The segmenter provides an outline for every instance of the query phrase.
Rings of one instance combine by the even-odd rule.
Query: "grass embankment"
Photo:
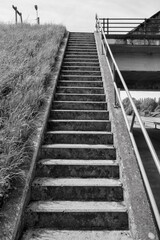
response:
[[[0,106],[0,197],[4,196],[8,189],[13,187],[13,180],[24,179],[25,175],[24,166],[31,161],[33,153],[33,136],[38,128],[39,114],[43,112],[45,104],[47,101],[51,85],[52,71],[54,67],[55,59],[61,42],[66,31],[64,27],[59,25],[43,25],[41,26],[24,24],[16,26],[12,25],[0,25]]]

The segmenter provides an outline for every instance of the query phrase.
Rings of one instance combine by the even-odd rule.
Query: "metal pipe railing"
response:
[[[149,198],[159,230],[160,230],[160,214],[156,203],[149,183],[139,152],[132,132],[133,128],[134,122],[136,116],[146,142],[149,149],[152,157],[157,168],[158,173],[160,174],[160,162],[152,143],[145,128],[137,109],[129,91],[121,73],[116,62],[114,58],[111,50],[106,38],[103,28],[99,19],[97,15],[96,16],[96,25],[97,33],[98,31],[101,35],[101,39],[103,48],[103,55],[105,51],[105,56],[109,66],[112,76],[115,91],[126,123],[127,127],[133,146],[137,159],[141,173]],[[123,86],[126,93],[133,109],[134,113],[133,118],[131,122],[131,127],[130,125],[125,112],[124,108],[117,85],[115,79],[115,72],[116,70],[118,74]],[[109,53],[110,57],[111,64],[109,63],[108,56]]]
[[[125,35],[126,34],[134,35],[137,34],[147,35],[160,34],[160,19],[158,18],[151,18],[147,19],[143,18],[99,18],[99,20],[103,28],[105,34],[109,35],[110,34],[118,34],[120,33]],[[125,31],[123,30],[126,29]]]

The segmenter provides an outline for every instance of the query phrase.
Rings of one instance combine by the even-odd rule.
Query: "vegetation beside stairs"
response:
[[[64,26],[47,24],[48,25],[31,25],[27,24],[19,25],[8,25],[0,24],[0,64],[1,68],[0,75],[0,206],[2,206],[3,202],[7,199],[12,189],[16,188],[16,182],[23,182],[26,176],[28,167],[32,158],[34,150],[34,139],[38,129],[41,125],[43,120],[42,116],[52,88],[52,72],[60,45],[64,37],[66,30]]]

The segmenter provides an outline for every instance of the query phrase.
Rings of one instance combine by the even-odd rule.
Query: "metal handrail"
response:
[[[160,214],[156,203],[149,183],[139,152],[132,132],[134,123],[135,116],[136,116],[143,134],[146,142],[151,154],[157,168],[158,173],[160,174],[160,162],[152,143],[145,128],[137,109],[129,91],[122,75],[114,58],[112,52],[108,43],[100,21],[97,15],[96,16],[96,27],[97,31],[101,34],[102,44],[102,48],[103,48],[102,52],[105,52],[105,56],[109,66],[112,75],[114,87],[116,94],[117,97],[125,120],[133,146],[137,159],[141,173],[150,201],[159,230],[160,230]],[[130,127],[129,123],[120,95],[115,79],[115,72],[116,70],[118,74],[123,86],[126,93],[133,109],[134,113],[131,125]],[[112,61],[112,65],[111,66],[107,57],[108,53],[110,56],[110,60]],[[113,68],[113,73],[112,71]]]
[[[99,18],[99,20],[101,23],[103,30],[107,35],[113,34],[118,34],[120,33],[124,35],[126,34],[133,35],[138,34],[147,35],[160,34],[160,19],[158,18],[148,18],[150,19],[142,18]],[[126,31],[123,30],[126,29]]]

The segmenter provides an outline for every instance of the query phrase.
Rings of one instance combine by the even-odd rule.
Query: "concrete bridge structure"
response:
[[[116,60],[120,70],[126,82],[129,89],[136,90],[149,90],[156,91],[160,90],[160,34],[159,30],[160,22],[160,12],[158,12],[149,19],[145,20],[134,29],[124,34],[119,33],[124,26],[127,22],[131,28],[133,20],[123,20],[118,20],[121,24],[116,28],[114,35],[110,33],[106,34],[106,37]],[[117,26],[114,20],[112,21],[113,26]],[[118,79],[119,87],[122,87]],[[118,30],[120,30],[119,32],[115,32]]]

